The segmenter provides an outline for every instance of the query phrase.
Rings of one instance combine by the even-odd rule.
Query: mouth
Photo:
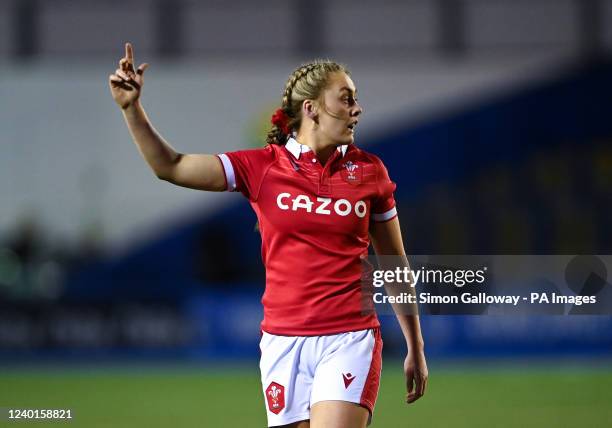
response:
[[[358,121],[354,121],[356,122],[350,123],[351,124],[347,125],[347,129],[348,129],[352,132],[354,132],[354,130],[357,125]]]

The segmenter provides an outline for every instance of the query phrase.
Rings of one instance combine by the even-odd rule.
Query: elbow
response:
[[[175,172],[175,167],[180,159],[182,155],[178,154],[175,159],[171,162],[160,165],[151,166],[154,174],[158,179],[169,182],[173,183],[174,176]]]
[[[154,169],[153,172],[158,179],[161,180],[171,182],[171,175],[167,170],[163,169]]]
[[[160,174],[156,174],[156,176],[159,180],[167,182],[174,184],[174,182],[171,177],[166,175]]]

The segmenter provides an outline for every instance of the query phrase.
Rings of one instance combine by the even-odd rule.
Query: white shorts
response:
[[[382,343],[379,329],[370,329],[322,336],[278,336],[263,332],[260,344],[261,352],[260,369],[269,427],[310,419],[310,409],[316,402],[328,400],[338,400],[356,403],[368,408],[371,417],[377,396],[382,365],[381,357]]]

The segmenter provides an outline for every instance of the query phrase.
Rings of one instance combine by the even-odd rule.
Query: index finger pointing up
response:
[[[133,51],[132,46],[130,43],[126,43],[125,46],[125,56],[127,60],[130,64],[133,64]]]

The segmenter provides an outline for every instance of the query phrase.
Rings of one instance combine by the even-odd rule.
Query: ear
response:
[[[308,117],[314,121],[317,122],[318,116],[318,107],[316,103],[312,100],[305,100],[302,105],[302,112],[305,117]]]

